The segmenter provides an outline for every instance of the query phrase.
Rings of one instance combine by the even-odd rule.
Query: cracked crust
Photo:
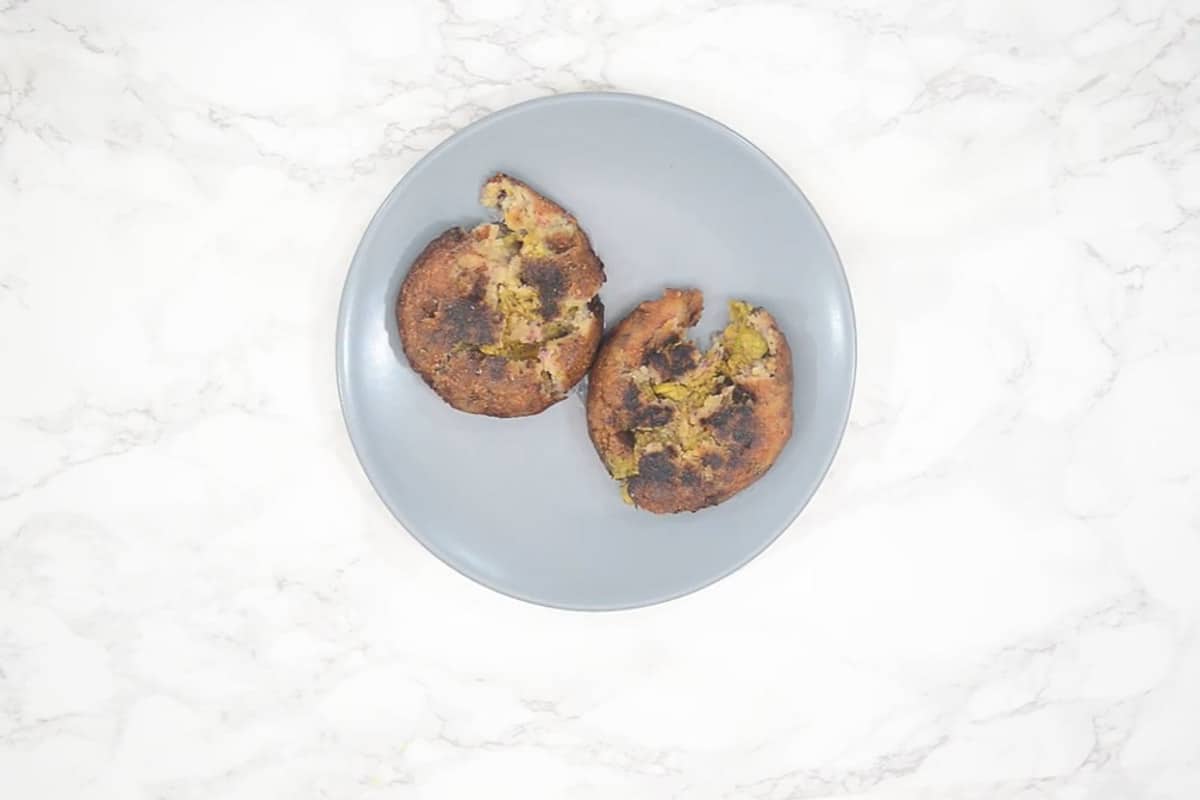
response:
[[[703,299],[700,291],[668,289],[660,299],[643,302],[617,326],[601,349],[591,373],[587,405],[589,435],[609,473],[622,484],[623,497],[636,506],[659,514],[696,510],[720,503],[750,485],[769,469],[791,436],[793,379],[790,348],[772,316],[766,310],[738,302],[730,303],[730,322],[706,353],[685,337],[702,313]]]
[[[587,373],[603,332],[603,307],[597,295],[604,281],[603,266],[573,215],[510,176],[496,174],[483,185],[481,203],[500,212],[500,222],[481,224],[470,230],[451,228],[432,241],[415,261],[401,287],[396,309],[402,346],[411,365],[448,404],[462,411],[501,417],[536,414],[559,400]]]

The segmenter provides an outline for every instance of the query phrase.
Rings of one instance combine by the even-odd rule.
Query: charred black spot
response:
[[[722,408],[705,419],[703,424],[716,432],[722,439],[735,442],[745,448],[751,447],[755,439],[755,421],[753,411],[746,405],[731,405]]]
[[[657,371],[661,374],[666,374],[668,365],[665,353],[659,349],[653,349],[647,351],[642,361],[643,365],[647,366]]]
[[[641,362],[648,367],[653,367],[660,372],[666,371],[667,365],[667,351],[679,343],[679,336],[673,336],[652,350],[647,350]]]
[[[475,280],[466,296],[466,300],[474,304],[479,304],[483,302],[487,287],[487,281],[485,276],[480,275]]]
[[[604,310],[604,306],[598,294],[588,301],[587,308],[594,315],[596,315],[602,318]]]
[[[756,428],[752,413],[738,419],[732,430],[732,437],[736,443],[745,448],[749,448],[754,444],[756,437]]]
[[[689,342],[683,342],[667,351],[669,375],[677,376],[693,368],[698,360],[698,354],[694,345]]]
[[[504,357],[488,355],[485,361],[485,366],[489,377],[496,381],[502,379],[506,376],[508,362]]]
[[[448,338],[456,342],[487,343],[493,339],[493,329],[491,312],[482,301],[474,302],[469,299],[463,298],[454,300],[446,304],[441,315],[442,330]]]
[[[747,449],[754,446],[754,442],[757,435],[755,432],[754,419],[739,422],[733,429],[733,440]]]
[[[627,386],[622,396],[622,403],[625,409],[631,412],[636,412],[642,407],[641,394],[636,385],[630,382]]]
[[[727,406],[717,410],[717,411],[705,418],[702,422],[703,425],[714,430],[722,430],[730,423],[733,413],[733,407]]]
[[[754,394],[737,384],[732,391],[731,399],[733,403],[737,405],[743,405],[751,403],[755,400]]]
[[[724,463],[724,460],[720,454],[713,452],[706,452],[701,458],[701,463],[705,466],[714,469],[721,467]]]
[[[538,292],[542,315],[547,318],[557,315],[560,302],[566,291],[566,280],[562,270],[556,265],[550,262],[530,261],[523,264],[521,278],[526,284],[534,287]]]
[[[692,467],[688,467],[682,472],[681,481],[684,486],[694,487],[699,485],[701,481],[701,477],[697,471]]]
[[[638,477],[643,481],[661,483],[669,482],[675,479],[679,469],[672,462],[668,454],[662,451],[642,455],[638,462]]]
[[[676,337],[668,340],[658,348],[647,352],[643,360],[644,364],[654,369],[664,377],[677,377],[691,369],[697,364],[699,356],[696,347],[690,342],[682,341]]]
[[[633,415],[633,424],[640,428],[650,428],[661,427],[670,422],[674,415],[673,410],[669,407],[661,405],[648,405],[638,408]]]
[[[633,448],[636,441],[635,433],[631,430],[620,430],[615,435],[618,442],[629,448]]]

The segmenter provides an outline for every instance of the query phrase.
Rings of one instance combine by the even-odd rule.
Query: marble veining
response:
[[[805,0],[801,2],[656,0],[220,3],[0,0],[0,794],[7,798],[531,798],[1195,800],[1200,790],[1200,6],[1195,0]],[[422,154],[461,126],[520,99],[582,89],[651,93],[718,117],[760,145],[797,179],[826,221],[846,263],[860,324],[860,371],[851,427],[828,481],[799,521],[765,556],[711,589],[656,608],[606,615],[563,613],[521,604],[477,587],[432,559],[391,520],[356,466],[338,416],[331,338],[341,282],[359,235],[383,195]]]

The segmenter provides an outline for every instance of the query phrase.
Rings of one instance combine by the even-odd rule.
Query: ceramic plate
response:
[[[399,522],[431,552],[461,573],[502,593],[541,604],[572,609],[614,609],[640,606],[678,597],[727,575],[763,551],[798,515],[820,483],[834,456],[847,420],[855,369],[855,332],[849,291],[835,248],[814,210],[784,172],[744,138],[705,116],[656,99],[612,93],[580,93],[529,101],[493,114],[455,134],[416,164],[388,196],[363,235],[345,283],[337,329],[337,370],[341,402],[351,440],[369,480]],[[726,302],[737,297],[769,308],[794,350],[795,433],[772,469],[751,487],[719,506],[693,513],[659,516],[625,505],[586,436],[583,384],[542,414],[513,420],[461,414],[444,403],[407,364],[398,339],[393,307],[404,273],[428,241],[450,226],[472,227],[488,215],[476,200],[483,181],[498,170],[519,178],[571,211],[589,235],[609,277],[601,293],[610,328],[643,299],[658,297],[666,286],[703,289],[707,311],[693,336],[704,343],[727,321]]]

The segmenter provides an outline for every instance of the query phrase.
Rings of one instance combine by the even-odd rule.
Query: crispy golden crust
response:
[[[618,325],[598,353],[589,382],[587,417],[590,437],[611,475],[622,483],[626,498],[640,508],[659,513],[693,511],[722,502],[757,480],[773,463],[792,434],[792,375],[791,350],[773,318],[766,310],[732,302],[731,321],[709,351],[702,354],[685,334],[700,318],[704,299],[699,291],[668,289],[660,299],[644,302]]]
[[[603,334],[603,307],[597,295],[604,280],[603,265],[593,251],[588,238],[571,215],[519,181],[498,173],[483,186],[480,202],[500,212],[501,222],[481,224],[468,232],[454,227],[433,240],[415,261],[401,287],[396,309],[402,346],[411,365],[446,402],[463,411],[502,417],[533,415],[559,400],[586,374]]]

